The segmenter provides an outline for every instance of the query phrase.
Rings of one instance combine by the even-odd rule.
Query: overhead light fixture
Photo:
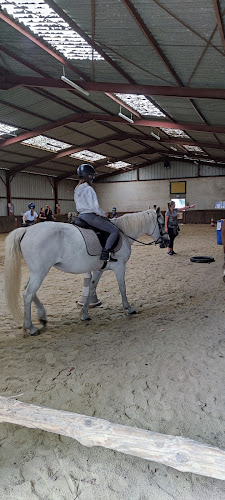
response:
[[[69,79],[65,76],[65,70],[63,66],[63,75],[61,76],[61,80],[63,81],[75,89],[87,96],[89,96],[89,92],[84,89]]]
[[[160,140],[160,136],[158,135],[153,132],[150,132],[152,133],[150,134],[158,140]]]
[[[120,112],[118,113],[118,117],[119,116],[130,123],[132,123],[133,125],[134,121],[132,118],[132,114],[131,113],[131,118],[130,118],[124,114],[122,112],[121,105],[120,107]]]

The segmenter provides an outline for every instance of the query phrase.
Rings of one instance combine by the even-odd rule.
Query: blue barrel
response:
[[[222,244],[222,228],[224,220],[223,218],[222,220],[218,220],[217,223],[217,244],[223,245]]]

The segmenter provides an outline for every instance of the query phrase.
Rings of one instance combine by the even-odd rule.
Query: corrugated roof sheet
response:
[[[143,22],[142,30],[123,2],[116,0],[95,0],[95,19],[93,19],[89,0],[78,0],[74,2],[67,0],[57,0],[56,4],[91,38],[93,34],[95,41],[111,60],[92,61],[88,60],[70,60],[70,65],[74,66],[74,71],[65,63],[65,71],[68,78],[82,83],[82,79],[77,75],[76,70],[80,70],[86,80],[90,79],[96,82],[138,83],[151,85],[176,86],[178,83],[192,87],[213,88],[224,88],[225,67],[224,60],[225,54],[218,27],[210,41],[216,25],[216,14],[211,0],[189,0],[188,3],[175,0],[134,0],[133,5]],[[153,124],[149,127],[109,121],[109,116],[117,117],[120,105],[103,92],[91,91],[88,97],[71,92],[71,88],[65,89],[49,87],[28,87],[20,85],[8,90],[0,89],[0,121],[18,127],[18,134],[27,131],[34,131],[33,135],[41,133],[51,137],[85,149],[89,149],[106,156],[108,161],[120,160],[127,157],[132,165],[157,161],[175,154],[194,156],[193,152],[188,153],[180,142],[176,143],[176,138],[168,137],[174,141],[166,143],[161,140],[167,136]],[[185,132],[195,145],[207,153],[209,157],[222,162],[225,154],[224,100],[195,98],[191,100],[183,97],[150,96],[154,103],[165,111],[167,126],[169,121],[177,123],[180,127],[186,123],[224,127],[220,133],[191,130]],[[0,18],[0,38],[1,58],[0,77],[4,82],[8,75],[18,75],[25,78],[36,76],[54,78],[59,82],[63,69],[63,64],[46,51],[51,46],[44,43],[42,48]],[[46,160],[47,152],[25,146],[18,143],[1,146],[10,136],[0,136],[0,167],[11,168],[18,167],[29,162],[29,171],[48,171],[56,174],[70,171],[76,163],[68,156],[50,161]],[[76,113],[94,114],[96,118],[73,122],[54,128],[54,122]],[[101,161],[97,167],[101,173],[109,170]],[[49,130],[45,131],[35,130],[49,123]],[[151,136],[152,131],[162,138],[158,141]],[[120,133],[128,134],[121,141],[117,139]],[[225,9],[225,0],[220,0],[220,8]],[[101,142],[97,145],[89,146],[94,139]],[[115,133],[116,141],[107,138]],[[146,38],[150,32],[153,43]],[[213,148],[207,147],[205,143],[212,144]],[[43,163],[35,164],[42,157]],[[125,109],[125,114],[129,115],[130,111]],[[93,24],[96,30],[92,34]],[[96,119],[99,113],[101,120]]]

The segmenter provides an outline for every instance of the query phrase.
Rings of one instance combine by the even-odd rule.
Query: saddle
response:
[[[78,228],[84,239],[86,246],[87,251],[89,255],[94,256],[101,254],[102,250],[105,246],[106,241],[109,235],[109,233],[93,227],[91,226],[85,221],[78,216],[73,216],[71,223]],[[119,250],[122,245],[122,240],[120,233],[111,250],[115,252]]]

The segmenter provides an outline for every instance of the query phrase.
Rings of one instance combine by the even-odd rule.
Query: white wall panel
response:
[[[114,175],[111,177],[106,178],[99,182],[102,182],[100,183],[109,182],[122,181],[124,182],[134,180],[136,180],[137,176],[137,174],[136,170],[131,170],[133,171],[124,172],[120,174],[116,175]]]
[[[43,198],[50,199],[54,198],[54,190],[52,185],[53,179],[46,176],[40,175],[20,173],[16,175],[11,182],[11,194],[13,198],[27,198],[29,202],[34,198]]]
[[[163,179],[167,179],[169,176],[169,170],[165,169],[163,164],[161,162],[156,164],[145,167],[139,169],[139,180],[150,180]]]
[[[200,176],[204,177],[205,176],[225,176],[225,169],[224,167],[214,166],[209,164],[205,164],[200,166]]]
[[[68,180],[64,180],[60,182],[58,188],[58,195],[59,199],[68,200],[73,200],[74,198],[74,189],[77,184],[77,182],[76,181]]]
[[[61,210],[61,214],[67,214],[68,212],[75,211],[74,194],[74,189],[77,184],[77,182],[72,180],[67,180],[65,179],[59,183],[58,190],[58,197],[60,205]]]
[[[170,168],[165,170],[164,162],[159,162],[159,163],[142,168],[139,169],[139,179],[141,180],[162,179],[192,177],[197,177],[198,173],[198,166],[192,163],[190,163],[179,161],[174,162],[170,159]]]
[[[11,190],[12,202],[14,205],[14,215],[20,215],[25,212],[28,208],[29,202],[33,201],[35,204],[35,210],[39,213],[41,207],[45,207],[48,203],[54,211],[54,190],[52,185],[53,179],[46,176],[32,174],[20,173],[15,176],[11,182]]]
[[[61,214],[68,214],[68,212],[74,212],[76,209],[75,205],[74,200],[67,200],[69,201],[63,200],[64,201],[59,200],[61,210]]]
[[[116,206],[118,212],[140,211],[145,210],[150,206],[152,208],[154,204],[161,207],[162,211],[167,209],[167,204],[171,197],[170,192],[170,179],[166,180],[159,180],[132,182],[120,183],[122,182],[98,184],[95,188],[98,195],[100,206],[107,211],[111,211],[112,206]],[[190,204],[196,203],[196,210],[214,209],[215,201],[225,200],[225,178],[217,177],[200,177],[198,178],[186,178],[186,201]]]
[[[192,177],[197,177],[198,173],[198,167],[196,164],[179,161],[173,161],[171,158],[170,163],[170,168],[165,170],[164,162],[160,162],[146,167],[139,167],[139,180],[153,180],[162,179]],[[136,180],[137,176],[136,170],[132,171],[126,172],[107,178],[103,179],[101,182],[107,183],[111,182]],[[225,176],[225,170],[224,173]]]
[[[48,203],[54,212],[55,205],[54,192],[54,178],[41,175],[18,173],[13,179],[11,183],[11,190],[12,202],[14,205],[14,215],[20,215],[28,209],[28,203],[32,200],[35,204],[35,209],[38,213],[41,207],[45,207]],[[74,202],[74,188],[77,182],[70,180],[64,180],[59,183],[58,190],[58,196],[62,214],[67,213],[70,211],[74,211],[75,207]],[[0,204],[0,215],[7,215],[7,204],[6,199]],[[4,195],[6,195],[6,190],[4,184],[0,180],[2,187],[0,189],[4,191]]]
[[[118,212],[129,212],[146,210],[147,209],[155,204],[165,210],[166,205],[170,198],[169,189],[169,181],[156,181],[134,182],[127,182],[123,183],[121,182],[105,184],[97,184],[95,187],[99,200],[100,207],[107,211],[111,212],[112,207],[116,206]]]

